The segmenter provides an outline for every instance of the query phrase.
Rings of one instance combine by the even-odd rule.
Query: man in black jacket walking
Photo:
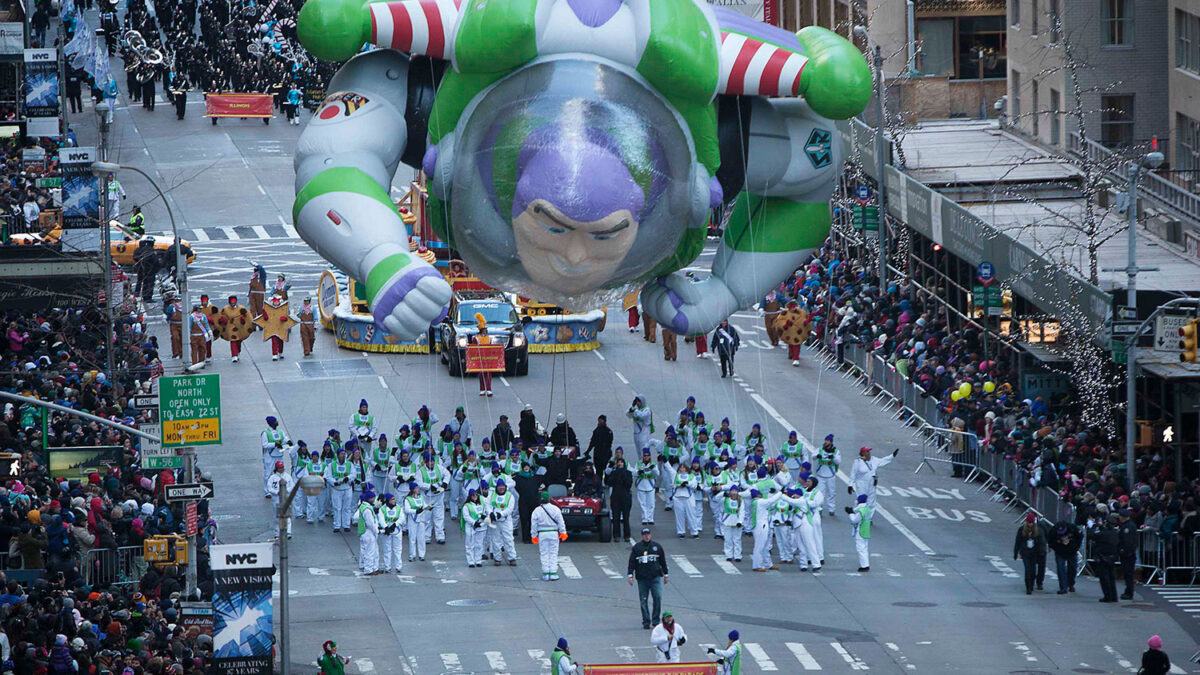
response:
[[[649,629],[660,622],[662,585],[669,582],[666,557],[661,545],[653,541],[649,528],[642,528],[640,541],[632,547],[628,563],[628,584],[633,585],[636,578],[639,592],[643,629]],[[653,614],[648,609],[648,595],[653,596]]]
[[[1069,521],[1063,520],[1056,524],[1049,541],[1050,548],[1055,552],[1056,565],[1059,587],[1057,594],[1061,595],[1075,591],[1075,583],[1078,552],[1081,546],[1081,537],[1079,529]]]
[[[498,452],[502,450],[507,454],[512,448],[512,444],[514,440],[514,433],[506,415],[500,415],[499,422],[494,428],[491,434],[491,444],[494,451]]]
[[[607,425],[606,415],[599,415],[595,429],[592,433],[585,456],[592,459],[598,471],[602,472],[607,468],[612,455],[613,432]]]

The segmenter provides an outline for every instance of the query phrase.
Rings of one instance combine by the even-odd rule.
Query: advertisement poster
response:
[[[97,158],[96,148],[92,147],[75,147],[60,150],[60,160],[62,180],[63,226],[64,230],[81,229],[99,229],[100,186],[98,177],[93,174],[90,166]]]
[[[272,652],[274,643],[272,595],[272,579],[275,569],[273,562],[273,545],[269,543],[249,544],[214,545],[211,550],[211,565],[214,576],[214,589],[212,605],[212,625],[214,660],[212,672],[216,675],[271,675],[273,668]]]
[[[121,465],[123,446],[83,446],[79,447],[48,447],[49,469],[52,476],[57,479],[77,480],[86,481],[90,474],[95,473],[107,475],[109,467]]]
[[[24,49],[25,79],[25,117],[57,117],[59,113],[59,75],[56,49]]]

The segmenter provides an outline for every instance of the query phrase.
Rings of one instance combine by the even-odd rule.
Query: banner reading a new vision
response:
[[[24,78],[25,92],[25,111],[27,117],[57,117],[59,113],[59,75],[56,49],[24,49],[25,74]]]
[[[271,675],[273,668],[272,650],[274,639],[273,630],[272,579],[275,572],[272,543],[212,545],[211,564],[214,576],[214,588],[212,606],[212,626],[215,675]]]
[[[102,234],[100,224],[100,189],[99,178],[92,173],[91,165],[99,158],[95,147],[67,147],[60,150],[60,163],[62,178],[62,215],[63,231],[61,239],[64,250],[77,251],[100,251],[102,242]]]

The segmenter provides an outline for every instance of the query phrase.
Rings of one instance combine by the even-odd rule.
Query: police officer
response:
[[[145,235],[144,217],[140,209],[140,207],[135,205],[132,210],[132,213],[128,222],[128,229],[139,238]]]
[[[1093,542],[1093,552],[1095,559],[1093,567],[1100,583],[1103,595],[1099,602],[1108,603],[1118,603],[1115,578],[1114,566],[1119,557],[1120,549],[1120,540],[1117,528],[1119,521],[1119,514],[1109,514],[1106,522],[1096,522],[1092,524],[1089,534]]]
[[[628,562],[627,577],[628,583],[632,586],[636,578],[638,587],[643,629],[650,629],[659,623],[661,608],[662,585],[669,583],[669,572],[664,551],[661,545],[652,540],[650,529],[644,527],[641,531],[641,540],[632,547]],[[653,597],[653,613],[648,606],[648,595]]]
[[[1119,598],[1129,600],[1133,600],[1133,592],[1136,582],[1137,554],[1140,541],[1140,536],[1136,523],[1132,522],[1130,509],[1124,508],[1118,512],[1119,525],[1118,529],[1119,541],[1119,554],[1125,585],[1124,593]]]

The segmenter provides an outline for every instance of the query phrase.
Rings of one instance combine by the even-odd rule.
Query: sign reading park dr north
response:
[[[165,376],[159,377],[159,416],[162,429],[162,447],[176,447],[221,444],[220,404],[220,383],[218,374],[196,375]]]

